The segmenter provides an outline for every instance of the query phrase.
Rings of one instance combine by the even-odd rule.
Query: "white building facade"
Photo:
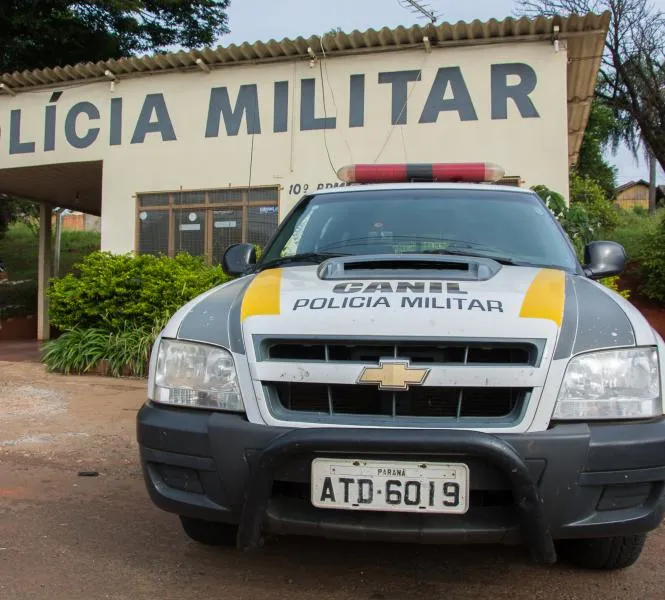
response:
[[[9,74],[0,77],[0,193],[10,193],[44,203],[101,215],[102,249],[120,253],[132,251],[174,253],[185,250],[217,262],[228,244],[244,241],[264,244],[282,218],[303,194],[341,184],[335,171],[351,163],[494,162],[504,167],[506,175],[525,186],[544,184],[568,196],[568,169],[577,159],[609,20],[608,14],[561,19],[511,20],[343,34],[128,59]]]

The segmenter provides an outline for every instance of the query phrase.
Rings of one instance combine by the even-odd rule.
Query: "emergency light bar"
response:
[[[437,182],[459,182],[478,183],[499,181],[504,175],[504,168],[491,163],[405,163],[403,164],[358,164],[344,166],[337,171],[338,178],[347,183],[394,183],[418,181]]]

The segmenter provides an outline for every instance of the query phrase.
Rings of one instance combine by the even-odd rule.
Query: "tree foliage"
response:
[[[596,92],[597,97],[611,108],[620,126],[618,131],[636,155],[642,144],[654,154],[661,166],[665,168],[665,36],[665,13],[657,8],[648,0],[520,0],[518,5],[525,14],[544,14],[550,16],[610,11],[611,22],[600,69],[600,77]]]
[[[538,194],[559,221],[573,243],[577,252],[581,257],[585,245],[594,240],[612,233],[619,221],[618,214],[598,183],[589,177],[583,177],[573,173],[570,177],[570,196],[568,206],[561,194],[542,185],[533,188]]]
[[[618,124],[613,112],[607,105],[598,100],[594,100],[591,107],[588,123],[580,149],[579,159],[575,171],[579,177],[593,180],[603,191],[606,197],[611,200],[614,198],[616,185],[616,168],[608,163],[605,157],[605,151],[612,146],[617,132]]]
[[[32,227],[36,226],[38,215],[38,205],[32,202],[24,201],[8,196],[0,194],[0,240],[5,234],[10,224],[19,221],[23,222]]]
[[[143,52],[157,52],[165,50],[174,44],[190,48],[210,44],[220,35],[228,32],[226,10],[231,0],[85,0],[76,2],[64,0],[1,0],[0,5],[0,72],[48,67],[127,56]]]
[[[583,259],[585,245],[610,233],[616,228],[619,219],[612,205],[605,196],[603,191],[599,184],[590,178],[572,174],[570,180],[570,201],[567,206],[564,196],[543,185],[537,185],[532,188],[541,198],[560,223],[571,241],[580,260]],[[604,278],[599,282],[625,298],[630,298],[630,290],[619,289],[619,276]]]
[[[210,44],[220,35],[228,32],[226,10],[231,0],[84,0],[75,2],[66,0],[0,0],[0,73],[96,61],[132,55],[142,52],[159,52],[176,45],[190,48]],[[20,219],[30,223],[37,210],[36,205],[0,195],[0,238],[11,223]]]

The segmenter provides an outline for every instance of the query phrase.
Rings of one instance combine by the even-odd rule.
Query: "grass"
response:
[[[38,234],[25,224],[18,223],[11,226],[3,238],[0,238],[0,256],[5,263],[10,280],[25,280],[36,279],[38,270]],[[60,275],[64,275],[72,271],[74,265],[87,254],[100,248],[100,236],[98,232],[84,231],[62,231],[61,248]]]
[[[38,267],[38,234],[25,224],[19,223],[11,226],[7,232],[0,240],[0,257],[5,263],[10,282],[24,281],[24,283],[13,285],[5,284],[0,287],[0,319],[35,314],[37,306],[36,292]],[[100,248],[100,233],[86,231],[62,231],[60,273],[61,277],[72,271],[74,266],[86,255]]]

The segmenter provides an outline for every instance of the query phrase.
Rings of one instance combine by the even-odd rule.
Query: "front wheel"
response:
[[[231,547],[236,545],[238,527],[234,525],[187,517],[180,515],[180,519],[184,530],[187,536],[191,539],[201,544],[213,546],[224,546]]]
[[[559,550],[562,557],[574,565],[585,569],[602,570],[606,571],[623,569],[634,564],[640,556],[646,539],[646,534],[606,538],[600,538],[568,540],[559,543]]]

